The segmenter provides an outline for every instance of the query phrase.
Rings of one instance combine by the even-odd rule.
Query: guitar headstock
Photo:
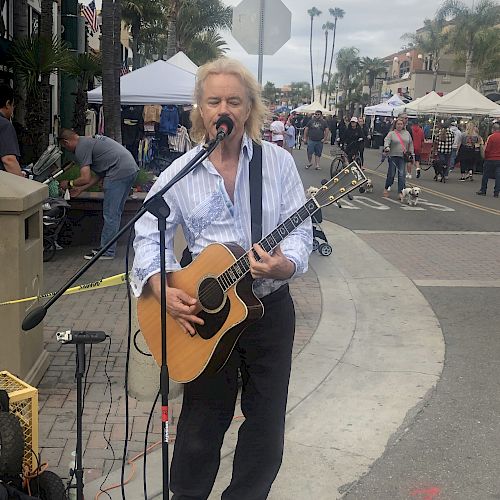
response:
[[[322,186],[310,199],[314,199],[320,208],[327,206],[342,198],[344,196],[363,185],[368,180],[364,173],[357,163],[353,161],[345,167],[334,177]]]

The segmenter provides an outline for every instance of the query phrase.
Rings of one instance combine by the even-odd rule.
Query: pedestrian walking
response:
[[[322,116],[322,112],[318,109],[309,121],[304,130],[304,143],[307,144],[307,154],[308,162],[305,168],[308,169],[312,166],[313,162],[316,170],[320,170],[320,160],[323,149],[323,144],[327,141],[328,125],[326,121]]]
[[[285,125],[284,140],[283,146],[291,155],[293,149],[295,145],[295,139],[296,133],[291,116]]]
[[[454,140],[450,160],[450,171],[454,170],[455,165],[457,160],[458,151],[460,147],[462,140],[462,133],[458,126],[458,122],[455,120],[453,120],[450,125],[450,130],[454,135]]]
[[[403,119],[398,118],[395,123],[394,130],[390,131],[385,138],[384,143],[384,154],[388,156],[389,164],[383,196],[388,198],[390,189],[394,181],[396,173],[398,177],[398,195],[400,200],[402,200],[402,192],[406,185],[405,166],[406,162],[412,161],[414,153],[413,141],[409,133],[405,128]]]
[[[500,188],[500,123],[495,123],[492,128],[493,132],[487,139],[484,151],[484,163],[481,189],[476,193],[479,195],[486,196],[487,188],[489,178],[495,178],[494,193],[495,198],[499,198]]]
[[[364,168],[364,152],[365,148],[367,145],[369,134],[368,126],[363,117],[359,117],[358,120],[358,124],[363,136],[363,140],[359,145],[359,153],[361,161],[361,167]]]
[[[109,137],[98,135],[91,137],[80,136],[71,129],[62,129],[59,135],[59,142],[61,147],[73,153],[80,166],[80,175],[77,179],[68,181],[61,181],[60,185],[62,189],[70,189],[71,196],[77,196],[103,179],[104,198],[103,203],[103,217],[104,221],[100,241],[100,248],[104,247],[115,235],[119,231],[122,214],[125,204],[138,172],[138,167],[131,153],[123,146]],[[113,259],[116,251],[116,241],[101,257],[101,259]],[[94,249],[83,257],[88,260],[92,259],[99,249]]]
[[[447,180],[450,166],[451,156],[453,148],[455,137],[453,133],[449,128],[449,125],[446,121],[441,127],[435,138],[435,149],[438,156],[438,160],[442,166],[443,170],[443,176],[445,180]]]
[[[278,146],[283,147],[284,136],[285,128],[284,123],[280,120],[278,116],[274,116],[273,121],[270,126],[270,130],[272,134],[271,141]]]
[[[421,172],[420,165],[421,157],[421,153],[425,138],[424,131],[416,119],[411,123],[412,137],[414,149],[414,158],[416,174],[416,179],[420,178]]]
[[[484,143],[482,138],[479,134],[476,124],[472,121],[469,121],[466,126],[466,130],[461,136],[461,141],[457,157],[460,163],[461,175],[459,181],[464,181],[468,179],[473,180],[473,174],[476,168],[477,163],[480,161],[482,152],[484,153]]]

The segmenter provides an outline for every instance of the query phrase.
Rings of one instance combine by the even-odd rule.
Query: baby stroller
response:
[[[313,238],[313,251],[317,251],[323,256],[327,256],[331,255],[333,250],[331,245],[328,242],[325,234],[320,225],[323,219],[321,209],[312,214]],[[321,240],[324,243],[320,243]]]
[[[66,222],[68,210],[70,206],[63,198],[49,198],[43,206],[43,261],[46,262],[51,260],[54,256],[58,247],[58,243],[57,241],[60,233]]]

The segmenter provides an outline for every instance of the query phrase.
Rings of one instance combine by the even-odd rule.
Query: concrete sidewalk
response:
[[[325,500],[340,498],[349,485],[368,471],[371,464],[382,454],[390,439],[404,431],[405,419],[409,419],[436,384],[443,367],[444,345],[441,329],[431,308],[412,282],[352,232],[325,221],[322,226],[334,248],[332,258],[313,255],[310,262],[318,277],[322,302],[321,317],[316,330],[294,359],[290,385],[284,462],[269,498],[274,500],[298,497]],[[221,493],[230,481],[233,451],[240,419],[235,419],[225,439],[220,470],[211,499],[220,498]],[[148,455],[148,498],[161,498],[161,450],[156,450]],[[126,487],[127,497],[134,500],[142,497],[142,462],[138,460],[136,476]],[[85,491],[88,498],[94,498],[102,483],[101,479],[86,485]],[[119,481],[120,471],[114,471],[108,479],[107,484]],[[122,498],[118,489],[110,492],[112,499]]]

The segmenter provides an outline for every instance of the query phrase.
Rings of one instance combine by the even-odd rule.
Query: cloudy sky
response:
[[[310,81],[309,44],[310,20],[307,10],[314,6],[323,12],[319,17],[314,18],[313,37],[313,58],[316,83],[321,74],[324,51],[324,34],[320,27],[328,21],[334,21],[327,9],[335,7],[342,8],[346,15],[337,23],[336,51],[343,46],[354,46],[358,48],[361,56],[383,57],[399,50],[404,43],[401,39],[402,33],[411,32],[422,26],[423,19],[433,17],[441,2],[434,0],[314,0],[282,0],[292,14],[291,38],[274,56],[264,56],[263,82],[271,81],[278,85],[303,80]],[[228,44],[231,56],[240,59],[257,75],[257,56],[249,56],[228,32],[223,35]],[[226,5],[234,6],[239,4],[241,0],[222,0]],[[472,5],[473,0],[463,0],[468,5]]]
[[[280,85],[293,81],[310,80],[309,55],[309,41],[310,19],[306,11],[314,6],[323,13],[314,19],[313,38],[313,56],[316,82],[321,74],[324,50],[324,35],[321,27],[325,22],[333,20],[327,9],[335,7],[342,8],[345,12],[345,17],[337,22],[336,50],[346,45],[358,47],[361,56],[383,57],[399,50],[404,42],[400,39],[403,33],[415,31],[427,17],[433,17],[441,2],[434,0],[299,0],[282,0],[292,14],[291,38],[274,56],[264,56],[263,82],[270,81]],[[222,34],[230,50],[228,55],[239,59],[257,76],[257,56],[249,56],[229,32]],[[241,0],[221,0],[228,6],[238,5]],[[461,0],[468,5],[472,5],[475,0]],[[96,5],[100,8],[101,0],[97,0]],[[265,0],[271,3],[278,0]],[[259,0],[253,0],[257,5]]]

